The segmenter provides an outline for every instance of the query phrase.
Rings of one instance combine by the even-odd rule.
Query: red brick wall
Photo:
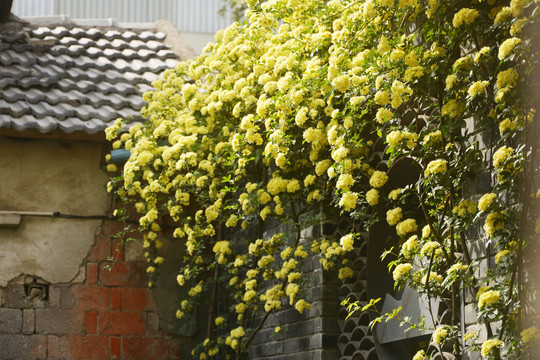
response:
[[[24,291],[23,281],[13,281],[4,289],[0,289],[2,296],[0,300],[0,359],[70,359],[122,359],[137,360],[179,359],[179,342],[159,329],[156,308],[150,292],[146,287],[145,264],[139,253],[116,246],[117,242],[110,237],[119,229],[119,225],[110,221],[105,221],[87,258],[82,265],[80,276],[72,284],[55,284],[49,286],[48,301],[33,301],[27,298]],[[117,260],[112,264],[106,259],[112,255]],[[112,265],[111,270],[106,269],[105,265]]]

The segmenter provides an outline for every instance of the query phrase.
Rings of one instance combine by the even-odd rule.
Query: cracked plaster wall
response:
[[[102,145],[94,143],[72,142],[45,140],[15,140],[0,137],[0,211],[60,212],[64,214],[83,215],[105,215],[108,197],[105,187],[108,178],[100,168],[100,160],[102,156]],[[87,220],[23,216],[20,226],[15,229],[0,227],[0,287],[6,286],[7,282],[22,274],[37,276],[51,283],[68,282],[75,278],[83,261],[94,241],[95,233],[102,220]]]

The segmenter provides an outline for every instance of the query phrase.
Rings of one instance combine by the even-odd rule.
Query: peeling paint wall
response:
[[[84,215],[104,215],[107,208],[107,193],[104,189],[107,182],[107,177],[100,168],[100,160],[102,156],[102,145],[90,143],[41,140],[14,140],[0,137],[0,211],[59,212],[63,214]],[[71,282],[77,275],[80,267],[94,241],[95,234],[101,222],[100,220],[72,219],[45,217],[23,216],[19,228],[3,228],[0,223],[0,287],[6,286],[8,282],[21,274],[35,275],[50,283]]]

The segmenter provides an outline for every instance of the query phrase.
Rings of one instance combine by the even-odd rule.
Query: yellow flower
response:
[[[350,267],[346,266],[344,267],[339,269],[338,276],[338,278],[342,280],[346,278],[350,278],[354,277],[354,272]]]
[[[424,360],[425,358],[425,351],[423,350],[419,350],[414,356],[412,360]]]
[[[368,203],[368,204],[373,206],[378,204],[379,198],[379,193],[377,189],[370,189],[366,194],[366,200]]]
[[[496,304],[500,299],[500,292],[495,290],[488,290],[483,293],[479,296],[478,307],[480,309],[487,305],[488,306],[490,306]]]
[[[527,343],[540,338],[540,331],[535,327],[533,326],[526,329],[521,332],[521,335],[523,342]]]
[[[352,176],[349,174],[341,174],[339,177],[337,182],[336,185],[337,188],[343,190],[347,190],[354,184],[354,180]]]
[[[470,86],[468,90],[468,94],[473,98],[483,93],[485,89],[489,84],[489,81],[476,81]]]
[[[429,257],[434,251],[436,255],[437,254],[441,252],[439,243],[432,241],[430,241],[425,243],[420,251],[420,255]]]
[[[184,312],[180,311],[182,310],[177,310],[175,315],[177,319],[182,319],[184,315]]]
[[[399,222],[396,226],[396,231],[399,236],[403,236],[411,232],[415,232],[418,228],[415,219],[407,219],[401,222]]]
[[[352,251],[353,249],[354,241],[353,234],[349,234],[344,236],[340,238],[340,244],[344,251]]]
[[[527,23],[528,21],[528,19],[527,18],[523,18],[515,21],[512,25],[510,29],[510,35],[515,36],[521,33],[523,25]]]
[[[511,17],[512,16],[512,12],[510,7],[503,7],[497,14],[494,20],[495,25],[496,24],[502,21],[504,21]]]
[[[481,351],[481,356],[485,358],[492,353],[493,348],[500,348],[504,344],[501,340],[495,339],[488,339],[482,344]]]
[[[521,39],[514,37],[507,39],[500,45],[499,50],[498,56],[499,60],[503,60],[510,55],[513,51],[515,47],[521,43]]]
[[[316,176],[311,174],[310,174],[306,176],[304,180],[304,186],[307,187],[313,184],[316,180]]]
[[[306,310],[309,310],[311,307],[311,305],[307,303],[304,299],[301,299],[297,301],[295,305],[295,309],[300,313],[302,313]]]
[[[403,263],[405,264],[401,264],[397,265],[393,272],[393,277],[394,281],[398,281],[408,274],[409,274],[412,268],[412,265],[408,263]]]
[[[389,193],[388,198],[392,200],[397,200],[400,194],[401,194],[402,188],[398,188],[393,190]]]
[[[476,63],[480,62],[480,61],[485,54],[489,53],[490,49],[490,47],[484,46],[477,52],[474,58],[474,60]]]
[[[389,146],[395,147],[401,144],[403,140],[407,140],[406,145],[409,149],[413,149],[418,139],[418,134],[412,133],[406,131],[394,130],[387,135],[386,140]]]
[[[429,163],[428,164],[424,172],[424,177],[428,177],[432,175],[433,174],[446,172],[447,170],[447,161],[442,159],[436,159],[438,160],[434,160]]]
[[[381,105],[385,105],[389,103],[390,103],[390,95],[388,91],[377,91],[375,94],[374,99],[377,104]]]
[[[422,229],[422,238],[427,238],[429,237],[431,233],[431,229],[429,225],[425,225]]]
[[[501,250],[497,252],[495,256],[495,263],[497,264],[504,258],[512,253],[510,250]]]
[[[348,76],[347,75],[343,75],[335,78],[333,81],[334,86],[341,92],[344,93],[347,91],[350,85],[350,81]]]
[[[479,210],[484,211],[490,206],[494,199],[496,199],[497,196],[493,193],[487,193],[489,194],[485,194],[479,199],[478,204],[478,206]]]
[[[457,76],[454,74],[452,74],[447,76],[445,82],[446,84],[446,88],[444,89],[448,90],[452,89],[455,84],[457,81]]]
[[[497,212],[488,215],[485,221],[485,223],[483,227],[484,230],[488,236],[492,236],[496,231],[501,230],[505,227],[504,226],[503,222],[499,220],[501,213]]]
[[[386,218],[389,225],[395,225],[401,220],[402,216],[402,209],[399,207],[392,209],[387,211],[386,215],[387,217]]]
[[[370,178],[369,182],[372,187],[377,188],[384,186],[388,180],[388,175],[384,172],[375,170]]]
[[[244,331],[243,327],[238,327],[234,329],[230,332],[231,337],[235,338],[239,338],[245,335],[245,331]]]
[[[464,105],[456,100],[452,99],[442,106],[441,111],[441,115],[447,115],[451,118],[457,117],[458,116],[462,114],[464,110]]]
[[[514,151],[513,149],[507,146],[503,146],[500,148],[494,153],[493,158],[493,165],[497,168],[501,167],[508,157],[512,155]]]
[[[395,49],[391,52],[390,56],[390,60],[393,61],[397,61],[401,59],[405,56],[405,52],[403,50],[399,49]]]
[[[224,318],[220,316],[221,317],[216,317],[215,320],[215,325],[218,326],[222,325],[224,322]]]
[[[457,28],[464,24],[469,25],[479,16],[479,12],[475,9],[463,8],[455,14],[452,22],[453,26]]]
[[[351,192],[347,192],[342,195],[342,196],[339,202],[339,206],[343,208],[345,209],[343,210],[349,211],[355,208],[358,197],[357,193]]]
[[[402,246],[401,252],[405,258],[411,258],[418,252],[419,248],[419,243],[417,242],[418,238],[416,235],[412,235]]]
[[[510,8],[512,12],[512,14],[516,17],[520,15],[525,7],[532,1],[528,0],[511,0],[510,3]]]
[[[436,328],[432,335],[433,342],[437,345],[440,345],[445,339],[448,335],[448,329],[447,329],[443,326],[441,326]]]
[[[391,48],[386,38],[385,37],[381,37],[381,38],[378,45],[377,50],[379,53],[383,54],[389,51],[390,51]]]
[[[377,111],[376,116],[376,120],[381,124],[391,119],[392,119],[393,115],[392,111],[389,110],[385,108],[382,107]]]
[[[516,129],[518,127],[517,126],[516,122],[511,121],[509,118],[505,118],[499,125],[499,130],[501,135],[508,131],[512,131]]]
[[[419,78],[423,76],[424,74],[424,68],[421,66],[413,66],[406,69],[406,70],[403,77],[404,81],[408,82],[412,82],[414,78]]]

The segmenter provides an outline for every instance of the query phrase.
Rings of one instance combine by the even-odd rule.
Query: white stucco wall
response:
[[[105,215],[108,197],[105,187],[108,178],[99,167],[102,154],[102,145],[91,143],[63,142],[44,140],[15,140],[0,138],[0,211],[60,212],[64,214],[83,215]],[[77,276],[80,266],[94,241],[94,235],[102,220],[87,220],[44,217],[23,216],[20,226],[16,229],[0,227],[0,287],[21,274],[35,275],[51,283],[68,282]]]

